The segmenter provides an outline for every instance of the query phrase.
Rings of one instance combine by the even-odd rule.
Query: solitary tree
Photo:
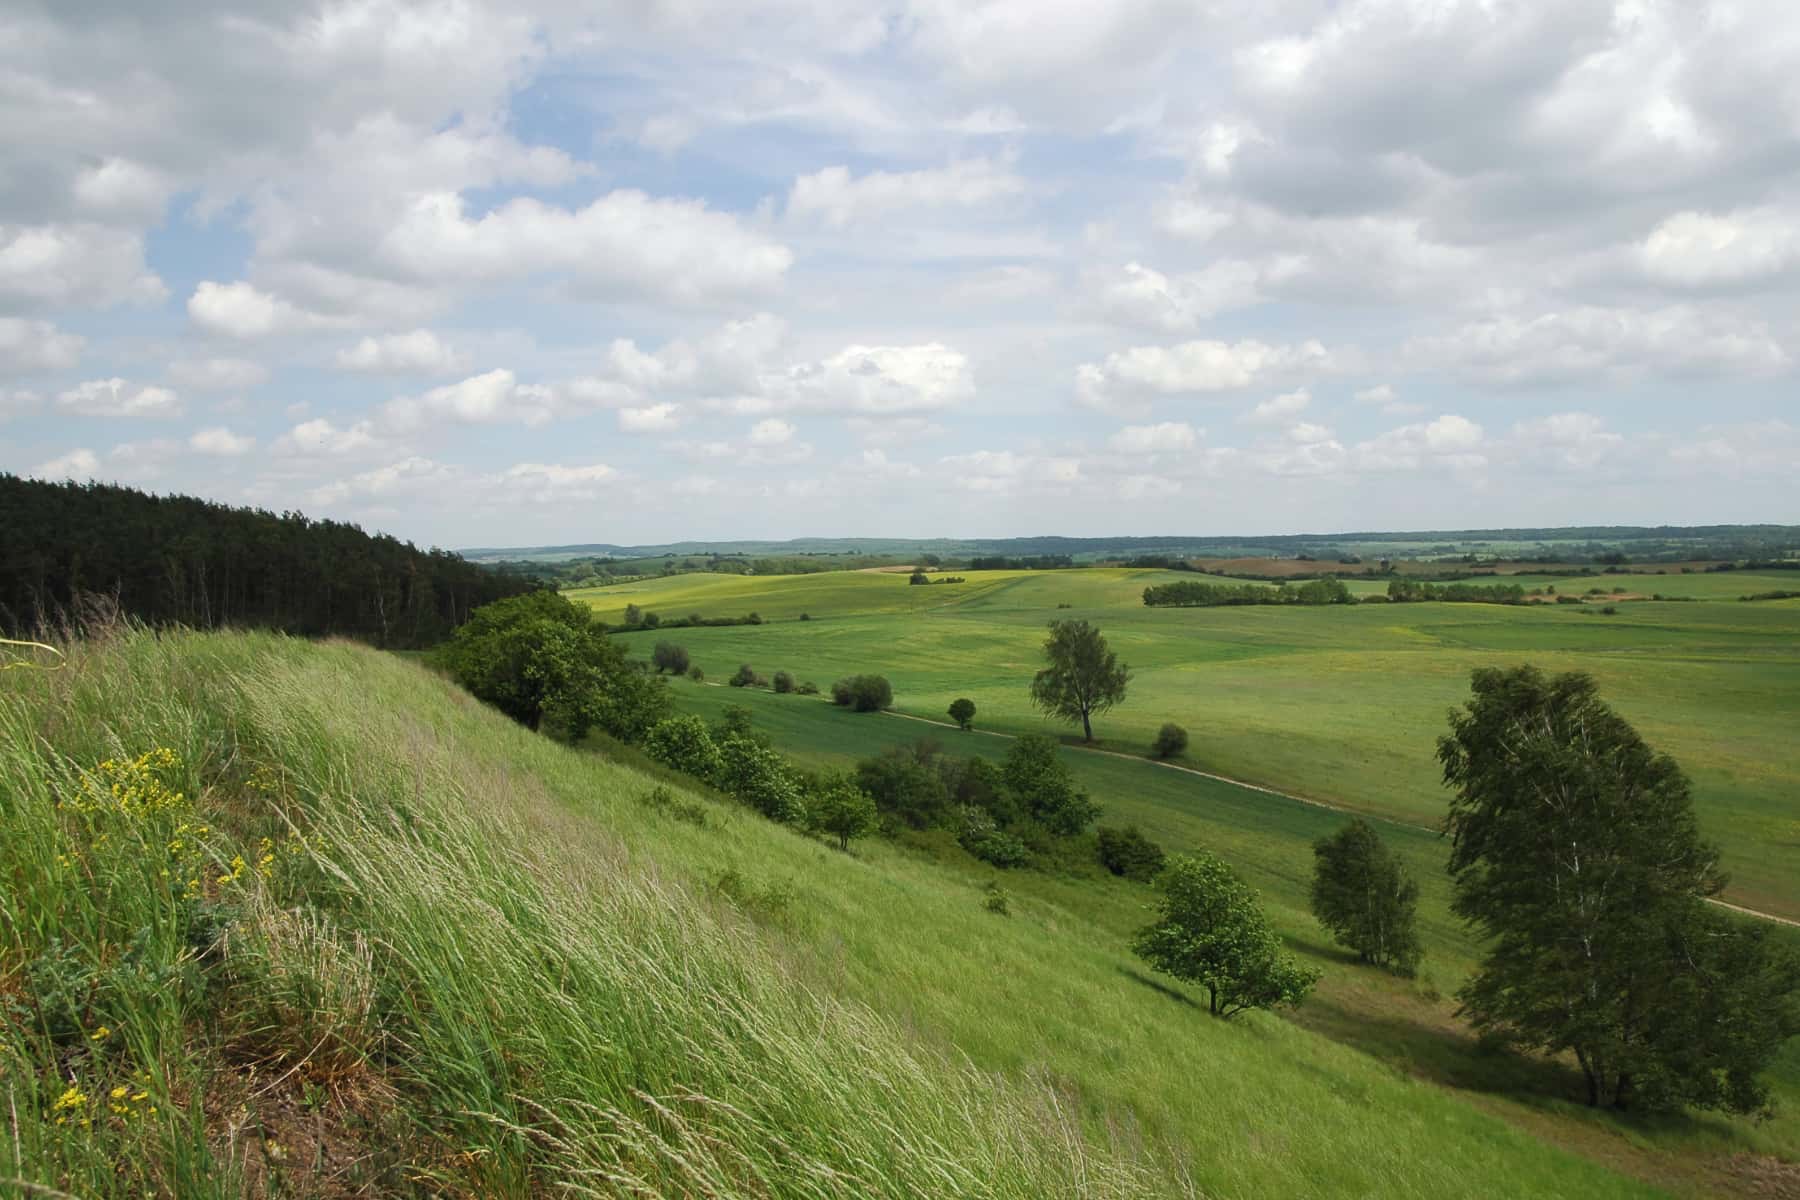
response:
[[[948,714],[957,724],[960,729],[967,731],[972,727],[972,721],[976,713],[976,706],[972,700],[965,698],[960,698],[953,701],[949,707]]]
[[[1315,869],[1311,887],[1311,909],[1321,923],[1332,931],[1339,944],[1356,951],[1361,961],[1409,975],[1415,971],[1421,950],[1415,926],[1418,888],[1399,859],[1367,821],[1356,817],[1333,835],[1314,843]]]
[[[665,671],[675,675],[686,674],[690,665],[688,652],[680,645],[668,642],[658,641],[654,647],[651,662],[659,674]]]
[[[1085,620],[1053,620],[1043,649],[1049,664],[1035,675],[1031,688],[1032,701],[1045,712],[1068,721],[1081,721],[1085,741],[1093,741],[1091,718],[1124,700],[1130,671],[1112,654],[1098,629]]]
[[[1188,744],[1188,735],[1184,728],[1172,722],[1168,722],[1162,726],[1152,743],[1151,750],[1154,757],[1163,760],[1178,756],[1185,752]]]
[[[1671,757],[1654,753],[1627,722],[1599,699],[1593,679],[1579,672],[1551,677],[1526,667],[1474,671],[1471,698],[1438,745],[1445,781],[1454,791],[1445,828],[1452,837],[1453,910],[1490,940],[1479,969],[1459,995],[1477,1029],[1510,1043],[1573,1056],[1583,1071],[1590,1105],[1655,1109],[1689,1106],[1754,1112],[1768,1102],[1757,1075],[1800,1025],[1793,992],[1800,983],[1800,963],[1768,942],[1765,931],[1714,913],[1703,901],[1723,888],[1715,849],[1699,840],[1688,780]]]
[[[1286,953],[1262,912],[1252,891],[1216,856],[1205,852],[1171,858],[1158,880],[1157,920],[1140,930],[1132,940],[1132,950],[1157,970],[1206,988],[1210,1013],[1227,1018],[1244,1009],[1299,1004],[1317,980],[1320,972],[1300,965]]]
[[[815,829],[836,836],[841,850],[847,850],[850,840],[864,835],[875,825],[877,812],[874,799],[861,789],[852,778],[838,776],[826,780],[812,798],[808,806],[808,813]]]

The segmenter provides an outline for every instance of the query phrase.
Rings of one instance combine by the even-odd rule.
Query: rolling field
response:
[[[1586,670],[1652,744],[1674,755],[1692,776],[1704,832],[1721,846],[1735,903],[1796,919],[1800,910],[1800,601],[1630,602],[1611,617],[1573,606],[1513,607],[1461,604],[1294,608],[1146,609],[1140,602],[1144,586],[1190,576],[1158,571],[1095,569],[1065,572],[980,572],[958,585],[911,586],[899,575],[866,573],[781,577],[688,575],[572,594],[615,623],[628,602],[667,616],[761,614],[763,625],[633,633],[645,646],[662,635],[681,643],[714,680],[747,661],[765,675],[781,668],[824,686],[843,674],[874,670],[891,678],[899,712],[939,719],[952,698],[966,695],[978,704],[977,727],[1005,732],[1066,731],[1030,709],[1026,690],[1049,619],[1080,616],[1098,624],[1134,674],[1128,702],[1095,723],[1102,747],[1140,755],[1161,722],[1172,719],[1190,730],[1190,765],[1408,824],[1435,826],[1445,805],[1433,751],[1448,709],[1464,700],[1471,668],[1531,661],[1549,671]],[[1794,585],[1789,574],[1553,578],[1560,593],[1607,585],[1731,596]]]

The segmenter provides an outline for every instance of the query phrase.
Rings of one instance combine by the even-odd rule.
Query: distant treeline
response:
[[[1001,555],[971,557],[968,561],[966,569],[974,571],[1003,570],[1047,570],[1072,568],[1076,565],[1070,555],[1049,555],[1022,557],[1010,557]]]
[[[1281,585],[1270,587],[1257,584],[1213,584],[1196,581],[1181,581],[1147,587],[1142,594],[1145,606],[1196,607],[1255,605],[1319,605],[1356,603],[1355,598],[1341,581],[1333,578],[1322,578],[1291,587]]]
[[[157,496],[117,485],[40,482],[0,473],[0,627],[16,634],[63,618],[85,593],[115,596],[125,616],[156,625],[266,627],[304,636],[347,635],[391,647],[416,647],[438,642],[480,605],[533,589],[531,581],[473,564],[446,550],[425,551],[386,535],[369,535],[355,525],[224,505],[184,496]]]
[[[1477,585],[1462,583],[1452,583],[1440,586],[1410,578],[1396,578],[1389,583],[1386,596],[1390,602],[1413,602],[1428,601],[1462,603],[1486,603],[1516,605],[1525,603],[1526,590],[1518,584]]]
[[[620,583],[632,583],[652,578],[693,573],[708,573],[763,576],[809,574],[897,565],[904,561],[890,556],[821,556],[795,555],[751,558],[721,555],[693,555],[624,559],[585,557],[562,561],[502,560],[493,565],[557,588],[602,587]]]

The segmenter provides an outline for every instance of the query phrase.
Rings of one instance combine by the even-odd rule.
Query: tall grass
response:
[[[1001,1078],[919,1042],[873,1012],[796,979],[746,917],[674,879],[561,806],[529,771],[463,752],[458,717],[511,745],[516,734],[451,701],[413,712],[368,688],[397,669],[364,651],[237,634],[160,638],[131,633],[74,649],[66,672],[8,681],[0,703],[0,988],[5,994],[0,1176],[82,1195],[218,1195],[412,1190],[466,1195],[1053,1196],[1150,1194],[1167,1189],[1121,1147],[1099,1144],[1067,1094],[1043,1082]],[[179,800],[151,813],[118,804],[99,763],[167,749],[154,783]],[[639,781],[594,763],[589,783],[624,791]],[[407,688],[432,686],[417,669],[401,666]],[[76,809],[95,780],[107,802]],[[516,736],[526,758],[554,749]]]

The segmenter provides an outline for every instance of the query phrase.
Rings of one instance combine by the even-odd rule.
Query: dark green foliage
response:
[[[1000,829],[987,811],[979,807],[965,806],[959,811],[960,827],[958,834],[959,844],[972,855],[995,866],[1006,868],[1024,866],[1030,859],[1028,847],[1016,836]]]
[[[1285,950],[1264,916],[1253,892],[1216,856],[1204,852],[1173,857],[1158,880],[1157,920],[1141,929],[1132,940],[1132,950],[1159,971],[1206,988],[1210,1013],[1225,1018],[1245,1009],[1299,1004],[1320,976],[1316,970],[1299,965]]]
[[[962,730],[967,731],[972,728],[972,722],[977,710],[973,701],[966,698],[960,698],[953,701],[949,707],[948,714]]]
[[[702,668],[696,664],[690,667],[687,673],[689,679],[697,683],[703,683],[705,679],[705,674]]]
[[[722,764],[719,748],[704,722],[696,715],[679,715],[661,721],[650,729],[644,738],[643,749],[654,760],[706,782],[712,782],[718,779]]]
[[[708,823],[707,807],[699,802],[680,800],[667,786],[657,785],[649,791],[638,796],[638,802],[658,813],[704,828]]]
[[[1273,587],[1256,584],[1214,584],[1188,580],[1147,587],[1142,595],[1145,606],[1185,607],[1354,604],[1356,600],[1343,583],[1334,577],[1327,576],[1294,586],[1281,583]]]
[[[738,688],[756,686],[761,684],[762,680],[749,664],[742,664],[732,676],[727,681],[729,686]]]
[[[885,754],[859,763],[856,772],[857,785],[873,798],[881,812],[897,818],[913,828],[924,829],[940,823],[948,804],[948,792],[938,771],[909,748],[897,747]]]
[[[986,911],[1003,916],[1009,915],[1010,909],[1009,905],[1010,895],[1005,889],[1001,888],[997,881],[990,881],[984,890],[983,901],[983,906]]]
[[[909,584],[914,585],[925,585],[931,583],[925,571],[922,567],[915,567],[909,578]]]
[[[786,694],[794,692],[796,688],[795,679],[790,672],[783,670],[777,670],[772,677],[772,690],[779,694]]]
[[[734,734],[726,736],[719,744],[720,766],[717,781],[720,788],[771,819],[785,823],[800,823],[805,817],[804,801],[797,773],[781,755],[756,740]]]
[[[1085,740],[1092,742],[1091,716],[1105,712],[1124,699],[1130,671],[1110,650],[1098,629],[1086,621],[1069,619],[1050,622],[1050,634],[1043,646],[1048,665],[1036,673],[1030,689],[1034,704],[1046,713],[1073,722],[1081,722]]]
[[[835,704],[851,708],[858,712],[870,712],[883,710],[891,706],[893,697],[891,686],[884,676],[864,674],[841,679],[832,685],[832,697]]]
[[[445,550],[424,551],[388,536],[367,534],[355,525],[223,505],[183,496],[155,496],[115,485],[40,482],[0,473],[0,631],[15,635],[78,614],[80,597],[90,593],[115,596],[124,615],[154,625],[265,627],[303,636],[339,635],[363,638],[385,647],[421,647],[439,642],[480,605],[532,590],[536,585],[517,575],[475,565]]]
[[[668,702],[662,682],[626,661],[624,649],[605,635],[604,628],[591,620],[589,610],[553,592],[534,592],[482,606],[435,655],[437,663],[473,694],[535,731],[547,723],[573,741],[596,726],[625,741],[635,741],[666,714]]]
[[[1060,758],[1056,741],[1046,735],[1027,735],[1016,740],[1010,748],[1002,766],[1002,775],[1007,790],[1024,812],[1054,834],[1068,836],[1079,834],[1098,816],[1099,808],[1074,783],[1068,767]]]
[[[1800,1025],[1794,999],[1800,966],[1758,930],[1744,930],[1703,903],[1723,887],[1715,849],[1700,839],[1687,779],[1672,758],[1654,753],[1623,718],[1600,700],[1593,679],[1579,672],[1548,677],[1528,666],[1474,671],[1471,701],[1451,717],[1451,733],[1438,742],[1445,782],[1454,792],[1445,826],[1452,838],[1453,909],[1490,941],[1479,970],[1460,994],[1464,1011],[1483,1035],[1505,1042],[1573,1056],[1585,1074],[1589,1104],[1654,1110],[1688,1107],[1754,1111],[1768,1102],[1758,1074]]]
[[[817,684],[811,681],[802,681],[795,686],[795,693],[802,695],[818,695],[820,690]]]
[[[670,642],[657,642],[653,650],[651,663],[659,674],[665,671],[673,675],[687,674],[690,666],[689,655],[684,647]]]
[[[836,836],[840,850],[848,850],[849,842],[868,833],[875,826],[877,811],[874,800],[858,786],[853,778],[839,775],[826,778],[814,791],[808,801],[807,812],[813,830]]]
[[[1165,853],[1162,847],[1149,839],[1134,825],[1122,828],[1102,827],[1096,829],[1097,856],[1100,862],[1114,875],[1141,881],[1152,880],[1165,866]]]
[[[1513,605],[1525,603],[1525,590],[1521,585],[1513,584],[1476,585],[1464,583],[1451,583],[1440,586],[1408,579],[1397,578],[1391,581],[1387,590],[1388,599],[1393,602],[1434,601],[1438,602],[1487,603]]]
[[[1188,745],[1188,734],[1184,728],[1172,721],[1162,725],[1151,746],[1152,756],[1160,760],[1166,760],[1184,753]]]
[[[1360,960],[1408,975],[1414,974],[1422,950],[1415,926],[1418,888],[1399,859],[1367,821],[1355,817],[1336,834],[1314,842],[1315,869],[1311,887],[1311,908],[1318,921],[1332,931],[1338,943],[1357,952]]]

